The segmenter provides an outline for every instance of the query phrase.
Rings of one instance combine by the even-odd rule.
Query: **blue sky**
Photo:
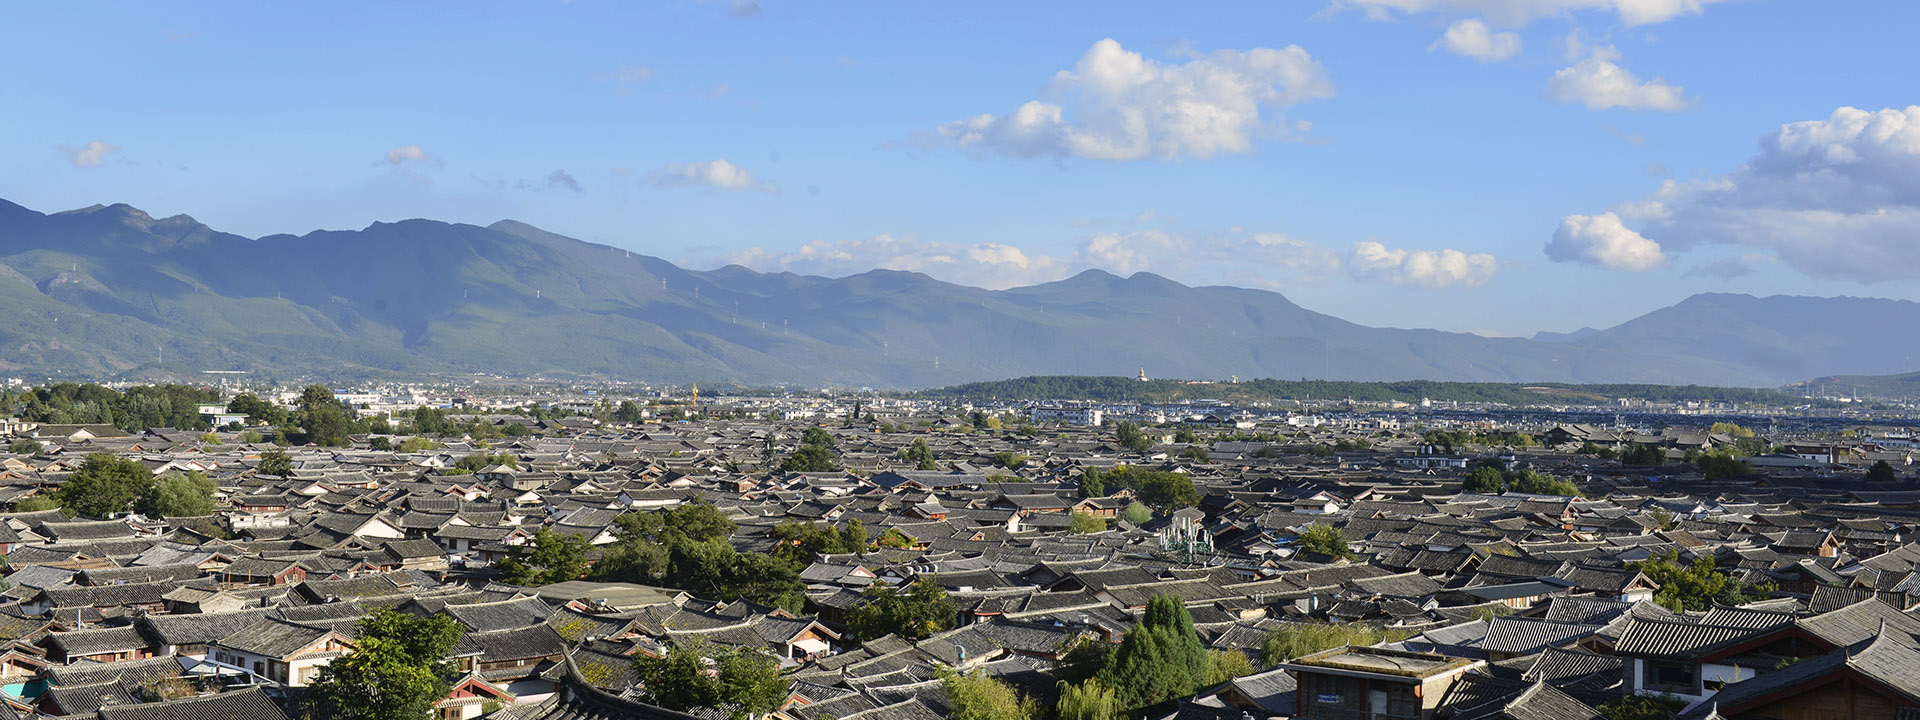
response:
[[[1304,0],[1238,3],[656,3],[574,2],[269,4],[132,2],[16,5],[0,33],[0,197],[46,212],[119,201],[249,236],[350,228],[415,216],[483,224],[507,217],[705,269],[728,263],[837,276],[885,266],[993,288],[1051,280],[1091,267],[1278,290],[1304,306],[1366,324],[1511,334],[1614,324],[1701,291],[1920,298],[1920,42],[1920,6],[1904,2],[1807,3],[1778,0]]]

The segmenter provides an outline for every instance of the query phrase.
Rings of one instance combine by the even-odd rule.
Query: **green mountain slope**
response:
[[[876,271],[835,279],[727,268],[691,272],[666,261],[504,220],[487,227],[416,220],[334,231],[251,239],[213,230],[184,215],[157,219],[124,204],[45,214],[0,201],[0,340],[0,370],[69,376],[188,375],[203,370],[247,370],[274,376],[313,373],[341,376],[453,372],[614,376],[672,382],[692,380],[922,387],[1027,375],[1126,375],[1143,366],[1155,376],[1662,383],[1775,386],[1788,366],[1843,373],[1874,368],[1847,360],[1869,356],[1883,339],[1834,327],[1810,334],[1810,318],[1835,312],[1880,323],[1920,322],[1920,305],[1870,300],[1705,296],[1613,328],[1555,342],[1365,327],[1299,307],[1277,293],[1226,287],[1189,287],[1149,273],[1120,277],[1094,270],[1061,281],[997,292],[955,285],[910,272]]]

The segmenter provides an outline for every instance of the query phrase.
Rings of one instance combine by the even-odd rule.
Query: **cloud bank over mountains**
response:
[[[1745,267],[1774,262],[1811,277],[1875,283],[1911,279],[1920,274],[1920,254],[1914,253],[1920,233],[1920,105],[1871,111],[1850,107],[1836,108],[1826,119],[1789,123],[1760,138],[1758,152],[1741,167],[1722,175],[1694,181],[1669,180],[1647,197],[1594,216],[1574,214],[1564,219],[1545,251],[1553,261],[1586,263],[1615,270],[1642,271],[1661,266],[1661,257],[1723,247],[1742,253],[1738,262]],[[1725,259],[1716,260],[1709,275],[1743,274]],[[1626,227],[1627,220],[1640,221],[1638,231]]]

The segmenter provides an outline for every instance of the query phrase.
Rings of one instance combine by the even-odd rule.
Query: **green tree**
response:
[[[100,519],[104,519],[129,510],[135,501],[148,492],[154,484],[151,472],[141,462],[104,453],[95,453],[88,456],[81,465],[59,488],[58,495],[63,508],[70,515]]]
[[[1020,720],[1037,719],[1040,714],[1040,707],[1032,699],[1023,698],[1008,684],[989,675],[968,675],[946,670],[942,675],[943,686],[953,711],[949,717],[955,720]]]
[[[449,412],[443,409],[424,407],[415,408],[413,412],[414,427],[417,432],[424,435],[445,435],[452,432],[454,428],[449,418]]]
[[[1119,518],[1137,527],[1143,526],[1152,520],[1152,510],[1140,502],[1136,501],[1128,504],[1119,514]]]
[[[288,477],[294,472],[292,457],[285,450],[275,449],[261,453],[256,469],[258,474],[280,477]]]
[[[382,451],[391,451],[393,448],[392,439],[387,436],[382,435],[369,438],[368,444],[369,450]]]
[[[1064,646],[1060,652],[1060,659],[1051,671],[1055,678],[1067,684],[1080,684],[1099,675],[1108,664],[1115,648],[1112,644],[1092,636],[1081,636]]]
[[[1751,465],[1746,460],[1734,457],[1730,454],[1717,452],[1705,454],[1699,457],[1697,465],[1707,480],[1716,480],[1727,479],[1752,473]]]
[[[20,438],[11,442],[9,446],[9,452],[18,455],[36,455],[42,452],[44,448],[37,440],[30,438]]]
[[[1107,494],[1104,477],[1096,468],[1086,468],[1083,472],[1082,476],[1078,483],[1080,497],[1103,497]]]
[[[1210,650],[1207,654],[1207,668],[1206,677],[1200,686],[1204,687],[1212,686],[1234,679],[1256,673],[1251,661],[1245,653],[1237,649]]]
[[[1113,688],[1122,706],[1129,708],[1145,707],[1179,696],[1185,691],[1190,680],[1183,667],[1169,659],[1162,648],[1163,640],[1159,629],[1137,624],[1126,636],[1099,677],[1103,684]]]
[[[61,509],[61,504],[57,498],[49,495],[35,495],[21,500],[15,503],[14,512],[39,512],[48,510]]]
[[[766,650],[738,648],[724,651],[717,661],[721,700],[732,709],[731,717],[737,719],[760,717],[779,710],[789,697],[790,683],[781,675],[779,658]]]
[[[804,444],[785,459],[779,467],[779,472],[829,472],[837,470],[836,458],[832,449],[826,446],[810,444]]]
[[[787,562],[762,553],[740,553],[724,539],[697,541],[675,539],[668,542],[662,580],[664,584],[685,590],[699,597],[730,601],[743,598],[763,604],[779,606],[796,612],[804,602],[804,586],[797,573]]]
[[[1123,446],[1137,452],[1144,452],[1152,447],[1153,443],[1152,439],[1146,436],[1135,423],[1128,421],[1122,421],[1115,425],[1116,440]]]
[[[323,446],[346,447],[351,446],[350,434],[355,430],[351,410],[337,400],[332,391],[323,385],[310,385],[304,389],[297,404],[300,424],[307,436],[309,442]]]
[[[169,473],[158,478],[136,503],[136,507],[140,514],[150,518],[173,517],[197,517],[214,514],[216,507],[215,496],[218,490],[217,485],[199,470],[185,473]]]
[[[1113,690],[1100,682],[1098,678],[1089,678],[1077,685],[1064,682],[1058,684],[1060,696],[1056,704],[1056,712],[1060,720],[1124,720],[1127,716]]]
[[[911,640],[919,640],[953,627],[957,616],[957,608],[946,592],[929,577],[922,576],[907,586],[905,590],[882,584],[872,586],[865,593],[865,602],[854,610],[849,621],[850,630],[859,639],[870,640],[893,634]]]
[[[836,442],[831,433],[824,429],[816,427],[811,427],[803,430],[801,441],[802,446],[813,446],[825,448],[830,451],[837,450]]]
[[[916,469],[926,471],[934,471],[939,467],[934,454],[924,438],[915,438],[911,445],[901,451],[903,460],[913,463]]]
[[[1870,467],[1866,475],[1866,482],[1889,483],[1897,480],[1896,472],[1886,460],[1879,460]]]
[[[1656,445],[1636,444],[1627,448],[1620,453],[1620,460],[1624,465],[1643,466],[1660,466],[1666,463],[1665,449]]]
[[[586,538],[574,533],[559,533],[547,528],[541,528],[530,543],[512,547],[508,556],[498,563],[503,575],[503,581],[509,584],[525,586],[538,586],[580,579],[587,571],[586,552],[589,546]]]
[[[284,414],[280,408],[263,400],[253,393],[242,393],[237,395],[228,403],[227,408],[229,412],[247,416],[250,420],[257,423],[276,424],[281,421]]]
[[[1189,612],[1178,596],[1164,595],[1151,598],[1142,620],[1143,624],[1162,631],[1167,642],[1162,649],[1169,659],[1180,664],[1186,673],[1186,679],[1195,690],[1201,685],[1207,672],[1208,662],[1206,647],[1195,629]]]
[[[1173,442],[1187,444],[1193,444],[1201,442],[1199,437],[1190,427],[1181,427],[1176,431]]]
[[[1342,558],[1351,558],[1353,554],[1345,537],[1340,528],[1324,523],[1313,523],[1300,534],[1298,541],[1301,551],[1317,553]]]
[[[1506,474],[1507,483],[1510,490],[1521,493],[1578,497],[1582,496],[1578,488],[1570,481],[1539,473],[1531,468],[1515,471],[1511,471]]]
[[[1272,666],[1288,660],[1317,652],[1349,645],[1368,646],[1384,642],[1397,642],[1411,636],[1408,631],[1397,629],[1384,629],[1373,625],[1358,623],[1333,624],[1322,622],[1282,622],[1270,628],[1261,646],[1261,665]]]
[[[426,720],[433,716],[435,703],[447,696],[458,673],[447,658],[463,633],[452,617],[440,614],[418,617],[384,608],[361,620],[355,649],[323,666],[317,679],[309,688],[318,717],[327,720]]]
[[[1738,605],[1769,597],[1775,588],[1766,584],[1750,586],[1719,572],[1711,558],[1701,557],[1683,565],[1679,560],[1677,551],[1670,550],[1647,560],[1627,564],[1629,568],[1640,571],[1660,587],[1654,597],[1655,602],[1677,612],[1709,609],[1714,602],[1730,605]]]
[[[622,400],[613,415],[614,419],[621,423],[632,424],[642,422],[645,418],[643,410],[631,400]]]
[[[672,641],[664,657],[652,657],[644,654],[636,655],[634,664],[641,686],[654,704],[673,710],[684,711],[715,706],[721,703],[721,688],[717,677],[709,674],[704,654],[705,644],[684,642],[676,639]]]
[[[438,444],[422,435],[405,438],[396,448],[398,452],[410,454],[422,452],[436,448]]]
[[[1506,480],[1503,473],[1499,469],[1483,465],[1475,468],[1467,474],[1463,484],[1463,491],[1474,493],[1498,494],[1506,491]]]
[[[1716,422],[1710,426],[1709,431],[1712,434],[1725,435],[1736,439],[1756,437],[1754,431],[1732,422]]]
[[[907,549],[912,547],[916,544],[915,540],[898,529],[890,527],[885,529],[877,539],[876,544],[883,547],[898,549]]]
[[[761,716],[779,709],[788,696],[789,683],[780,673],[778,658],[762,649],[719,648],[701,641],[676,640],[671,642],[664,657],[636,656],[634,666],[642,687],[652,702],[666,708],[683,712],[706,708],[725,708],[735,720]]]
[[[1006,451],[1002,451],[991,456],[991,464],[1010,470],[1017,470],[1025,466],[1031,460],[1028,455]]]
[[[1155,507],[1168,508],[1192,507],[1198,503],[1199,494],[1190,477],[1180,473],[1168,472],[1148,472],[1137,489],[1142,500]]]
[[[1107,530],[1107,524],[1105,519],[1087,512],[1077,510],[1072,512],[1070,520],[1070,530],[1074,533],[1081,534],[1101,532]]]

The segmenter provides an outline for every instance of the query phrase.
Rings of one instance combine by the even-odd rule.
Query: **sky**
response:
[[[1904,0],[1305,0],[1187,3],[964,2],[508,2],[322,3],[38,3],[13,6],[0,30],[0,197],[45,212],[119,202],[251,237],[423,218],[480,224],[508,218],[703,269],[731,264],[836,277],[886,267],[994,289],[1057,280],[1090,268],[1279,291],[1302,306],[1364,324],[1510,335],[1611,326],[1701,292],[1920,298],[1920,10]]]

